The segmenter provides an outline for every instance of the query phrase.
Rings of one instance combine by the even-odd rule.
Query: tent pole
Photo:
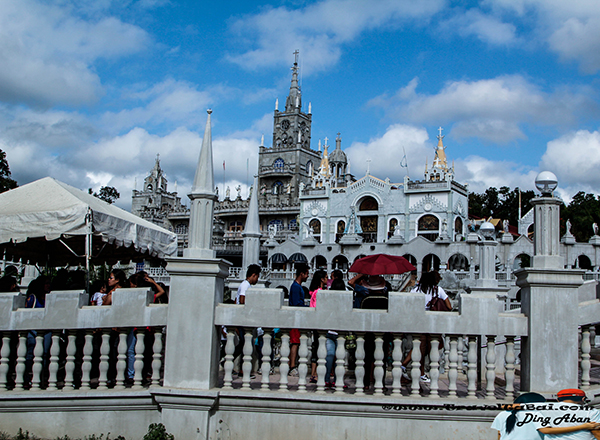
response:
[[[86,290],[89,294],[90,276],[90,267],[92,236],[91,220],[92,212],[88,206],[88,213],[86,216],[86,230],[87,228],[85,247],[86,276]]]

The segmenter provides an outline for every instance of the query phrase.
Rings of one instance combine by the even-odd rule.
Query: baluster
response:
[[[392,394],[401,394],[402,364],[402,338],[400,334],[395,334],[393,342],[393,347],[392,356],[393,362],[392,375],[393,379],[392,386]]]
[[[145,344],[144,341],[145,332],[145,328],[143,329],[135,329],[136,339],[135,348],[134,375],[134,383],[133,388],[138,389],[142,388],[143,373]]]
[[[496,359],[495,346],[495,336],[491,335],[487,335],[486,371],[486,399],[494,399],[495,385],[495,363]]]
[[[288,385],[289,359],[290,350],[289,341],[289,331],[282,331],[281,342],[280,355],[281,353],[280,362],[280,375],[279,392],[286,392]]]
[[[326,358],[327,354],[326,343],[326,337],[323,332],[319,332],[319,347],[317,351],[318,360],[317,363],[317,388],[316,393],[322,394],[325,393],[325,386],[327,370],[326,365]]]
[[[463,351],[465,347],[464,341],[464,337],[460,336],[457,340],[457,365],[458,373],[461,374],[463,373],[463,369],[464,355]]]
[[[127,367],[127,337],[128,331],[119,330],[118,336],[119,340],[117,350],[117,367],[116,382],[115,389],[125,389],[125,371]]]
[[[43,364],[44,346],[44,337],[43,332],[38,330],[35,339],[35,343],[36,343],[33,354],[34,354],[32,373],[31,390],[41,390],[41,380]]]
[[[463,339],[453,336],[448,339],[450,340],[449,355],[448,377],[449,381],[449,397],[457,397],[457,387],[458,365],[457,361],[459,356],[458,355],[459,351],[458,348],[459,340]]]
[[[355,366],[355,386],[356,388],[355,393],[358,395],[364,395],[363,381],[365,374],[364,361],[365,357],[364,342],[364,333],[357,333],[356,340],[356,348],[355,355],[356,359]]]
[[[588,388],[590,385],[590,368],[591,364],[590,359],[591,346],[590,339],[590,326],[582,326],[581,331],[581,373],[581,384],[582,388]]]
[[[47,390],[57,390],[57,377],[59,366],[59,358],[60,348],[59,344],[60,338],[58,331],[53,331],[51,339],[52,340],[50,349],[49,370],[48,385]]]
[[[93,332],[89,329],[85,331],[85,339],[83,351],[82,375],[81,390],[90,390],[90,374],[92,366],[91,362],[92,358],[93,346]]]
[[[8,372],[9,368],[10,344],[10,333],[6,332],[3,332],[2,342],[2,346],[0,350],[0,392],[7,390]]]
[[[383,391],[384,383],[385,372],[383,367],[384,363],[383,360],[384,356],[383,345],[383,334],[377,332],[375,335],[374,368],[374,377],[375,381],[374,392],[375,395],[384,395]]]
[[[298,391],[303,393],[306,392],[306,380],[308,365],[307,367],[308,359],[308,338],[306,330],[301,330],[300,343],[298,351],[299,358],[298,363]]]
[[[14,390],[19,391],[24,390],[24,383],[25,379],[24,377],[26,356],[27,352],[27,332],[20,332],[19,337],[19,342],[17,350],[17,358],[15,372],[16,372],[15,381],[15,385]]]
[[[243,374],[242,383],[242,389],[250,389],[251,374],[252,366],[252,356],[253,350],[252,337],[252,333],[245,330],[243,335],[244,339],[242,370]]]
[[[514,390],[515,368],[515,360],[516,358],[514,348],[514,336],[506,336],[506,349],[505,362],[506,398],[512,400],[511,394],[515,395]]]
[[[223,389],[232,389],[232,373],[234,365],[233,359],[233,354],[235,350],[235,333],[232,329],[228,329],[227,334],[227,340],[225,348],[225,352],[224,375],[224,382]]]
[[[261,368],[262,374],[261,385],[261,389],[265,390],[269,390],[270,376],[269,378],[270,372],[271,344],[271,337],[270,330],[264,329],[263,341],[262,354],[262,363]]]
[[[430,398],[439,398],[439,374],[440,376],[439,367],[440,363],[439,362],[440,357],[439,352],[440,337],[436,335],[432,335],[431,340],[431,350],[429,354],[430,358],[430,377],[431,381],[430,386]]]
[[[152,377],[151,384],[154,386],[160,386],[160,381],[162,362],[162,352],[163,344],[162,340],[163,336],[163,330],[160,326],[154,329],[154,339],[152,359]],[[233,353],[234,348],[233,346],[232,353]],[[233,363],[231,363],[231,364],[233,368]],[[231,377],[231,371],[230,374]]]
[[[448,363],[449,363],[450,337],[442,335],[441,339],[443,346],[442,355],[439,362],[440,364],[439,371],[440,375],[446,373],[449,367]]]
[[[66,389],[74,388],[74,373],[75,365],[76,343],[76,335],[74,330],[69,332],[67,344],[66,351],[65,377],[63,390]]]
[[[420,378],[421,374],[420,370],[421,362],[421,353],[420,346],[421,344],[420,335],[413,335],[413,347],[411,359],[412,359],[411,377],[412,381],[411,390],[411,395],[415,396],[419,395],[420,387]]]
[[[99,378],[98,389],[106,389],[108,388],[107,384],[109,364],[110,340],[110,333],[106,330],[101,330],[100,360],[99,358]]]
[[[474,336],[467,336],[468,348],[468,353],[467,357],[468,365],[467,373],[468,383],[468,388],[467,399],[476,399],[477,381],[477,338]]]
[[[337,338],[336,361],[335,373],[337,384],[335,394],[344,394],[344,386],[345,364],[346,353],[345,346],[345,338],[340,331]]]

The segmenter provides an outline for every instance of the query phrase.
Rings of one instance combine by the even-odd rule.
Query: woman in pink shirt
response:
[[[328,277],[326,271],[319,270],[314,273],[313,278],[309,287],[310,301],[310,307],[316,307],[317,295],[319,291],[327,288]],[[313,338],[311,360],[311,374],[310,383],[317,383],[317,375],[316,371],[318,358],[317,353],[319,345],[318,338],[318,332],[313,329]]]

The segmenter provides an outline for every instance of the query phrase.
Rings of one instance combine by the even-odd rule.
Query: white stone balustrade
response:
[[[132,343],[134,376],[132,384],[134,388],[141,388],[143,379],[147,379],[147,384],[159,385],[163,361],[162,350],[164,345],[163,330],[166,325],[168,305],[152,304],[153,294],[146,289],[118,289],[113,296],[113,306],[87,306],[87,295],[77,291],[66,291],[52,292],[46,296],[46,308],[24,309],[24,296],[5,293],[0,293],[0,331],[2,335],[0,354],[0,392],[10,390],[21,391],[29,389],[39,391],[44,387],[50,391],[60,389],[72,389],[89,390],[93,388],[104,390],[114,385],[116,389],[125,388],[127,363],[128,335],[134,327],[137,340]],[[31,342],[35,341],[32,360],[27,361],[28,335]],[[148,374],[147,378],[142,377],[143,372]],[[32,330],[38,334],[33,336]]]
[[[318,380],[313,390],[320,394],[325,393],[325,334],[330,328],[342,334],[356,332],[356,386],[349,389],[358,395],[365,394],[362,388],[363,378],[370,379],[370,371],[365,363],[365,334],[371,332],[375,334],[372,348],[374,388],[374,395],[401,394],[401,368],[402,352],[399,348],[402,335],[411,334],[413,338],[411,395],[418,396],[424,391],[419,382],[421,364],[425,355],[429,354],[431,383],[424,395],[431,398],[446,397],[476,397],[477,383],[477,337],[481,336],[488,349],[485,355],[485,382],[484,389],[488,399],[504,398],[500,395],[496,396],[496,370],[506,371],[507,392],[514,392],[514,338],[527,335],[527,321],[524,315],[516,313],[498,313],[497,301],[494,295],[482,294],[465,295],[461,297],[460,312],[425,312],[423,295],[413,293],[390,292],[388,310],[352,309],[352,292],[332,291],[320,291],[316,308],[298,308],[283,305],[283,294],[280,290],[252,288],[247,293],[245,305],[218,304],[215,310],[215,323],[230,326],[244,326],[249,334],[251,328],[258,327],[265,329],[281,328],[286,333],[291,328],[299,328],[303,345],[312,330],[319,330],[319,344],[317,368]],[[278,390],[296,390],[306,392],[307,388],[301,379],[297,385],[290,383],[287,374],[289,367],[288,351],[282,354]],[[338,382],[335,393],[342,393],[345,352],[344,339],[339,336],[334,367]],[[387,354],[384,350],[383,333],[392,333],[392,384],[385,383]],[[266,356],[270,354],[270,348],[263,347],[261,389],[266,391],[274,379],[267,379]],[[508,341],[509,347],[504,357],[493,349],[497,340]],[[226,356],[225,371],[225,387],[232,388],[230,377],[233,364]],[[308,358],[301,348],[298,370],[305,374],[308,367]],[[468,346],[468,370],[464,376],[462,366],[462,348]],[[458,375],[469,384],[461,396],[456,392]],[[425,334],[431,334],[431,352],[423,353]],[[449,381],[448,391],[441,391],[438,382],[442,374]],[[461,361],[459,366],[458,342],[461,341]],[[446,353],[447,359],[441,359],[440,353]],[[441,350],[443,339],[448,346]],[[234,352],[232,346],[225,352]],[[441,370],[442,360],[446,370]]]

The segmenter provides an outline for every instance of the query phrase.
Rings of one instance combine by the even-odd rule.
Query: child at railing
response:
[[[107,285],[106,281],[102,280],[96,280],[92,285],[90,291],[94,293],[91,299],[91,304],[100,306],[103,304],[103,300],[107,293]]]

